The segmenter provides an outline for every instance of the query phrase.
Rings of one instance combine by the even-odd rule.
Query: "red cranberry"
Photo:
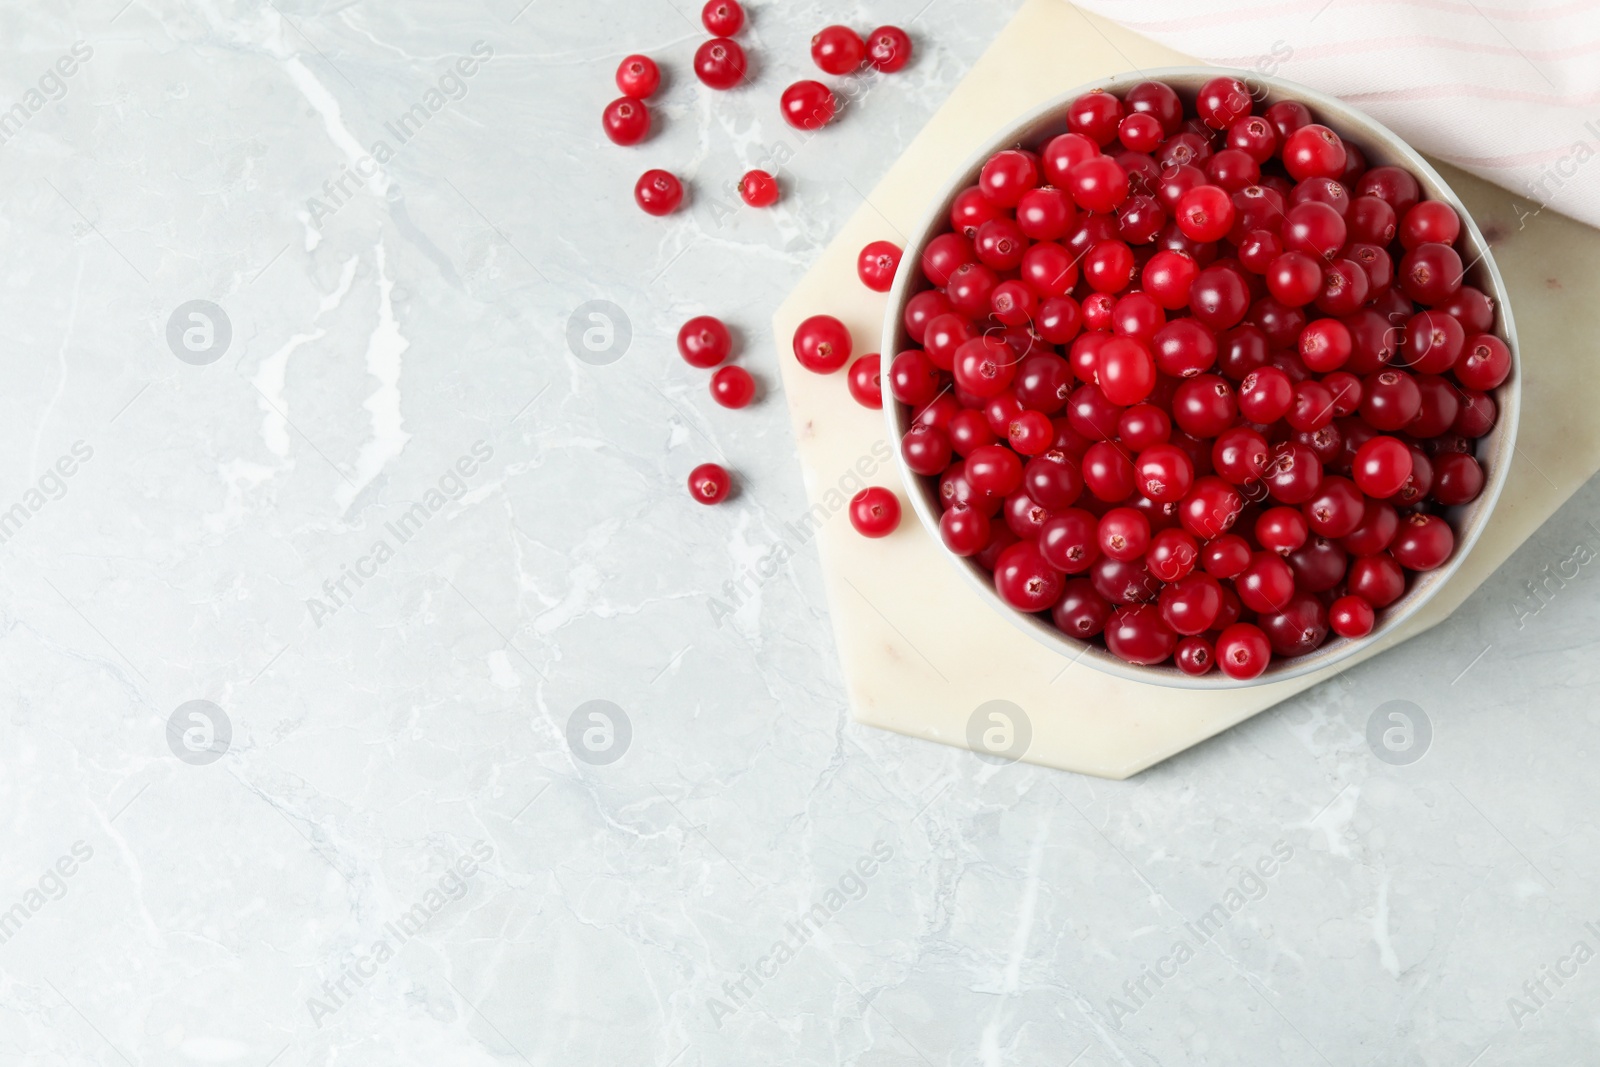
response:
[[[702,22],[708,32],[715,37],[730,37],[739,31],[744,22],[744,12],[738,0],[708,0],[701,12]]]
[[[1397,226],[1395,211],[1389,203],[1375,196],[1358,196],[1350,201],[1350,208],[1346,215],[1348,234],[1353,241],[1370,244],[1381,247],[1389,244],[1396,236]]]
[[[1015,375],[1018,360],[1011,348],[995,336],[986,334],[963,343],[956,351],[953,368],[956,383],[972,395],[982,399],[993,397],[1009,386]]]
[[[1321,537],[1338,539],[1349,535],[1362,523],[1366,513],[1366,500],[1353,481],[1338,475],[1328,475],[1322,479],[1315,494],[1303,504],[1303,509],[1311,530]]]
[[[1186,193],[1180,202],[1176,217],[1179,227],[1185,235],[1196,241],[1211,242],[1222,240],[1233,226],[1235,215],[1233,203],[1228,193],[1217,185],[1202,185]]]
[[[1400,223],[1399,236],[1402,246],[1408,251],[1426,243],[1454,244],[1460,232],[1460,219],[1453,207],[1441,201],[1423,201],[1412,206],[1405,214]]]
[[[727,471],[716,463],[705,463],[694,468],[689,475],[688,486],[692,497],[698,502],[709,505],[718,503],[727,497],[731,486],[731,480]]]
[[[1090,580],[1078,578],[1065,581],[1061,597],[1052,609],[1052,617],[1058,629],[1069,636],[1084,640],[1097,636],[1102,632],[1113,611],[1110,601],[1097,592]]]
[[[1078,279],[1078,267],[1076,262],[1062,245],[1051,242],[1040,242],[1029,247],[1023,255],[1020,272],[1022,280],[1027,284],[1042,298],[1049,298],[1065,296]]]
[[[1164,134],[1170,135],[1178,131],[1183,121],[1183,105],[1176,92],[1164,83],[1147,80],[1134,86],[1125,94],[1124,105],[1129,112],[1153,115],[1161,124]]]
[[[939,522],[941,539],[945,545],[953,554],[963,557],[976,555],[984,549],[991,537],[991,525],[989,517],[965,503],[957,501],[944,511]]]
[[[1389,550],[1395,561],[1405,568],[1415,571],[1426,571],[1438,568],[1450,557],[1454,547],[1454,534],[1449,524],[1439,516],[1415,513],[1401,521],[1399,530]]]
[[[1063,575],[1046,562],[1036,545],[1028,541],[1022,541],[1004,550],[997,560],[994,572],[995,587],[1002,600],[1015,609],[1029,614],[1048,610],[1060,599],[1063,583]]]
[[[1269,462],[1264,480],[1271,496],[1282,503],[1299,505],[1308,501],[1316,494],[1323,477],[1321,464],[1312,449],[1297,443],[1285,442],[1277,445]]]
[[[1436,455],[1434,459],[1435,470],[1432,491],[1433,498],[1444,506],[1455,506],[1469,503],[1478,497],[1485,483],[1485,477],[1482,467],[1472,455],[1458,452],[1449,452]]]
[[[683,186],[677,177],[664,170],[652,169],[644,173],[636,184],[634,194],[638,206],[647,213],[656,216],[664,216],[673,212],[680,206],[684,198]]]
[[[1455,423],[1452,427],[1453,431],[1466,437],[1475,439],[1484,436],[1495,425],[1497,417],[1497,406],[1494,400],[1486,394],[1471,390],[1464,390],[1461,406]]]
[[[1175,664],[1186,674],[1193,676],[1205,675],[1215,666],[1215,655],[1213,647],[1205,638],[1198,636],[1188,636],[1179,641],[1173,656]]]
[[[1184,380],[1176,387],[1172,402],[1172,417],[1177,426],[1187,433],[1200,438],[1215,437],[1237,420],[1239,410],[1232,388],[1222,377],[1212,374],[1205,374]]]
[[[943,293],[933,290],[926,290],[916,294],[908,301],[903,317],[903,322],[909,337],[916,343],[922,343],[928,323],[939,316],[949,313],[953,310]]]
[[[859,255],[857,264],[858,274],[863,284],[873,291],[886,293],[891,288],[902,256],[902,249],[892,242],[880,240],[867,244]]]
[[[1287,604],[1294,591],[1293,571],[1287,562],[1273,553],[1259,552],[1253,555],[1250,562],[1234,581],[1234,589],[1245,608],[1260,613],[1279,611]]]
[[[659,68],[655,62],[646,56],[636,54],[625,57],[619,65],[615,78],[619,89],[625,96],[643,100],[653,95],[659,87],[661,78]]]
[[[1097,442],[1089,447],[1084,454],[1081,468],[1086,486],[1095,497],[1109,503],[1121,501],[1133,493],[1135,486],[1135,472],[1131,462],[1121,449],[1107,442]]]
[[[1243,538],[1235,534],[1223,534],[1208,542],[1201,551],[1201,561],[1207,573],[1220,580],[1233,579],[1244,571],[1252,557],[1250,546]]]
[[[1386,552],[1374,555],[1360,556],[1350,562],[1347,584],[1350,593],[1360,596],[1375,608],[1383,608],[1398,599],[1405,591],[1405,577],[1400,565]]]
[[[882,409],[882,393],[880,373],[881,359],[879,353],[871,353],[860,357],[850,364],[847,379],[848,388],[853,398],[864,407],[875,409]]]
[[[1101,552],[1110,558],[1125,562],[1129,562],[1142,558],[1149,546],[1151,531],[1148,519],[1141,512],[1129,507],[1120,507],[1109,510],[1100,518],[1097,531],[1097,538]]]
[[[1076,204],[1085,211],[1107,213],[1114,211],[1128,197],[1129,187],[1127,174],[1120,165],[1108,157],[1101,156],[1086,160],[1073,167],[1065,184]]]
[[[1163,620],[1158,610],[1150,604],[1119,607],[1107,622],[1104,631],[1107,647],[1111,652],[1127,662],[1143,665],[1159,664],[1170,657],[1177,643],[1177,637]]]
[[[905,31],[896,26],[881,26],[867,34],[866,51],[867,61],[876,69],[885,73],[894,73],[904,68],[911,61],[913,48],[911,39]]]
[[[1486,392],[1497,387],[1505,381],[1511,370],[1511,354],[1508,346],[1498,337],[1485,333],[1479,333],[1464,341],[1462,357],[1453,369],[1457,380],[1469,389]]]
[[[1299,588],[1309,593],[1321,593],[1331,590],[1345,578],[1348,562],[1348,555],[1338,542],[1324,537],[1311,537],[1304,545],[1287,557]]]
[[[849,331],[838,319],[827,315],[817,315],[804,320],[797,330],[793,340],[793,349],[796,359],[807,369],[816,373],[827,374],[839,370],[847,363],[851,355],[852,343]]]
[[[1344,219],[1331,207],[1324,203],[1304,202],[1293,206],[1285,213],[1282,232],[1285,250],[1301,252],[1315,259],[1326,261],[1332,261],[1346,242],[1347,229]]]
[[[1217,639],[1215,648],[1217,663],[1222,672],[1237,680],[1249,680],[1259,676],[1269,664],[1272,653],[1268,639],[1260,628],[1250,623],[1234,623],[1223,630]]]
[[[1039,185],[1039,166],[1033,153],[1017,149],[1008,149],[997,153],[985,163],[980,173],[979,186],[985,196],[994,204],[1003,208],[1014,208],[1025,194]]]
[[[1492,330],[1495,319],[1494,302],[1481,290],[1471,285],[1464,285],[1448,300],[1438,309],[1457,318],[1468,334],[1486,333]]]
[[[1257,623],[1267,636],[1275,653],[1286,657],[1302,655],[1313,650],[1322,644],[1328,633],[1328,618],[1320,600],[1306,592],[1296,592],[1288,600],[1282,611],[1265,613],[1258,617]]]
[[[1419,303],[1430,306],[1442,304],[1454,296],[1461,286],[1463,277],[1463,266],[1460,258],[1453,248],[1439,243],[1424,243],[1406,252],[1400,264],[1399,283],[1406,294]]]
[[[1373,606],[1359,596],[1347,595],[1335,600],[1330,607],[1328,613],[1330,628],[1340,636],[1353,639],[1363,637],[1371,633],[1375,624],[1375,614]]]
[[[1073,132],[1084,135],[1101,147],[1110,144],[1115,138],[1123,113],[1122,103],[1115,95],[1100,89],[1096,89],[1079,97],[1068,107],[1067,116],[1068,127]]]
[[[1191,574],[1167,585],[1160,595],[1159,608],[1161,617],[1174,632],[1184,635],[1197,635],[1211,628],[1223,606],[1222,589],[1217,579],[1205,572]]]
[[[1156,374],[1155,364],[1148,350],[1136,340],[1125,337],[1113,337],[1099,346],[1097,379],[1101,391],[1111,403],[1123,407],[1138,403],[1146,398],[1155,384]]]
[[[1190,288],[1189,305],[1194,316],[1213,329],[1220,330],[1233,326],[1242,320],[1249,307],[1249,291],[1240,273],[1219,265],[1213,265],[1198,272]]]
[[[747,68],[747,60],[743,48],[736,42],[726,37],[716,37],[701,44],[695,53],[693,64],[695,72],[700,81],[715,90],[726,90],[734,88],[744,80]]]
[[[1052,186],[1029,189],[1019,199],[1016,209],[1016,225],[1023,235],[1034,240],[1055,241],[1066,235],[1077,221],[1077,211],[1069,195],[1062,189]]]
[[[1297,509],[1281,505],[1266,509],[1257,517],[1254,530],[1257,541],[1263,548],[1285,556],[1302,546],[1309,535],[1309,528],[1304,515]]]
[[[850,74],[859,68],[865,59],[866,47],[861,37],[853,30],[843,25],[830,25],[818,32],[811,40],[811,55],[816,65],[826,73],[836,75]]]
[[[703,368],[714,367],[726,360],[731,353],[732,343],[731,333],[722,321],[712,316],[706,315],[693,318],[684,323],[677,336],[678,351],[684,360],[692,366]]]
[[[1218,76],[1207,81],[1200,89],[1196,103],[1196,112],[1208,128],[1219,130],[1227,129],[1241,118],[1250,114],[1254,101],[1247,87],[1238,79],[1227,76]]]
[[[602,114],[603,129],[609,139],[618,145],[629,146],[639,143],[648,135],[650,128],[650,115],[647,107],[642,100],[628,95],[609,103]]]
[[[1234,523],[1243,507],[1243,499],[1236,489],[1214,475],[1197,478],[1190,492],[1180,503],[1179,517],[1184,529],[1200,540],[1208,540],[1226,532]]]
[[[747,406],[754,397],[756,389],[754,379],[745,369],[735,366],[728,366],[720,369],[712,376],[710,386],[713,398],[718,403],[727,408],[738,409]]]
[[[1324,126],[1309,124],[1298,128],[1285,138],[1282,151],[1283,162],[1291,177],[1298,181],[1319,177],[1338,179],[1343,173],[1346,162],[1346,150],[1343,142],[1336,133]]]
[[[739,188],[741,197],[747,205],[758,208],[767,207],[777,202],[780,190],[776,179],[769,172],[757,169],[747,172],[741,179]]]
[[[1421,408],[1421,394],[1414,377],[1401,371],[1387,370],[1366,378],[1362,384],[1363,396],[1360,415],[1369,425],[1381,431],[1391,432],[1403,429],[1415,418]]]
[[[1141,278],[1142,286],[1164,309],[1170,311],[1187,307],[1190,288],[1200,269],[1192,257],[1180,251],[1163,250],[1155,253],[1145,265]]]
[[[1165,135],[1161,122],[1156,116],[1143,112],[1132,112],[1124,117],[1118,127],[1118,138],[1125,147],[1136,152],[1149,153],[1159,146]]]
[[[899,523],[901,514],[900,502],[893,492],[881,487],[868,487],[855,494],[848,505],[851,524],[859,533],[869,538],[882,538],[895,530]]]
[[[1273,127],[1280,143],[1284,142],[1294,131],[1311,123],[1313,117],[1309,109],[1299,101],[1285,100],[1274,103],[1266,109],[1264,116]]]
[[[1050,184],[1059,187],[1067,188],[1070,173],[1077,165],[1100,155],[1099,145],[1081,134],[1067,133],[1056,137],[1046,144],[1041,154],[1041,165]]]
[[[1363,519],[1356,529],[1342,539],[1341,544],[1350,553],[1360,556],[1374,555],[1387,549],[1398,529],[1398,513],[1392,505],[1382,500],[1370,499],[1366,501]]]
[[[791,85],[784,90],[779,102],[784,118],[791,126],[803,130],[812,131],[820,129],[833,120],[837,110],[837,102],[831,91],[822,83],[812,80],[802,80]]]

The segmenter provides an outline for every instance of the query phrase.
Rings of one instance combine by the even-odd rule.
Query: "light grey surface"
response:
[[[773,385],[768,313],[1016,6],[935,1],[916,22],[917,65],[880,83],[787,167],[784,206],[718,220],[712,196],[781,136],[776,93],[806,69],[806,39],[824,22],[910,21],[923,3],[761,5],[744,39],[758,57],[758,83],[726,97],[699,90],[687,66],[699,32],[669,4],[398,4],[106,3],[11,6],[0,18],[11,101],[82,39],[94,54],[0,149],[5,246],[2,512],[21,502],[28,516],[2,543],[5,774],[0,775],[0,1062],[38,1064],[1182,1064],[1587,1062],[1597,1042],[1594,752],[1600,672],[1588,653],[1600,614],[1592,561],[1600,493],[1588,486],[1446,625],[1136,779],[1110,785],[852,727],[846,716],[815,556],[803,549],[719,627],[710,607],[805,507],[781,396],[726,413],[671,350],[670,335],[693,312],[722,312],[745,336],[740,360]],[[495,54],[374,180],[314,231],[306,205],[481,39]],[[597,125],[617,59],[639,49],[672,68],[658,136],[633,151],[603,143]],[[620,360],[598,367],[566,352],[568,316],[595,298],[624,308],[634,339]],[[196,367],[168,348],[167,320],[192,299],[221,305],[233,337],[219,361]],[[1368,720],[1390,701],[1411,701],[1432,720],[1431,747],[1409,766],[1377,758]],[[595,699],[624,708],[632,740],[615,763],[586,763],[567,739],[573,713]],[[627,195],[639,171],[662,164],[694,179],[694,209],[664,222],[637,213]],[[693,505],[681,484],[689,468],[721,452],[741,474],[741,497],[715,510]],[[382,542],[395,551],[336,604],[320,591]],[[726,991],[788,936],[795,954],[745,998]],[[388,529],[440,482],[456,493],[404,540]],[[1197,951],[1147,996],[1126,992],[1183,938]],[[1226,894],[1275,845],[1289,857],[1237,901]],[[194,700],[212,701],[229,722],[208,752]],[[58,482],[45,473],[80,440],[93,455]],[[827,921],[803,942],[787,929],[820,902]],[[1229,914],[1214,937],[1187,931],[1219,902]],[[870,878],[845,878],[880,841]]]

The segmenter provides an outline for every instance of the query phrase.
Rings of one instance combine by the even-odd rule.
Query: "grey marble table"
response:
[[[778,536],[763,517],[805,510],[765,324],[772,308],[1014,10],[1016,1],[754,4],[755,85],[716,97],[694,83],[688,61],[701,35],[690,0],[414,2],[50,0],[0,11],[5,358],[0,423],[0,673],[4,686],[0,924],[0,1062],[8,1064],[1162,1064],[1500,1064],[1594,1062],[1600,934],[1592,752],[1600,751],[1596,489],[1587,487],[1444,627],[1126,783],[1107,784],[860,729],[848,721],[814,552],[761,586],[759,605],[717,625],[711,599]],[[777,91],[808,71],[808,36],[828,21],[910,23],[920,54],[783,170],[786,201],[767,213],[726,209],[728,186],[778,133]],[[719,410],[670,344],[678,323],[708,309],[728,317],[768,395],[743,413]],[[656,136],[631,151],[608,145],[598,127],[617,60],[637,50],[669,66]],[[656,221],[632,207],[632,181],[649,165],[678,170],[695,190],[688,211]],[[592,300],[616,305],[628,324],[604,359],[573,357],[568,326]],[[744,497],[713,510],[687,499],[686,470],[721,455],[741,473]]]

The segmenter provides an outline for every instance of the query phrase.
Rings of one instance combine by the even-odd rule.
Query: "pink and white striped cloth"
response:
[[[1197,3],[1192,0],[1077,0],[1080,6],[1200,60],[1297,80],[1362,108],[1426,154],[1450,162],[1509,189],[1518,212],[1550,208],[1600,227],[1600,0],[1518,4],[1504,0],[1272,0]]]

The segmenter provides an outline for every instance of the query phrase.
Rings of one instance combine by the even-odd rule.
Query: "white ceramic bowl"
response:
[[[949,209],[958,192],[975,183],[984,161],[1006,147],[1037,148],[1066,129],[1066,107],[1081,94],[1098,88],[1120,93],[1148,79],[1171,85],[1190,108],[1200,86],[1215,76],[1231,74],[1248,84],[1257,100],[1256,113],[1280,99],[1300,100],[1317,119],[1363,150],[1370,166],[1396,165],[1416,176],[1425,197],[1452,204],[1464,224],[1456,246],[1468,268],[1465,281],[1488,293],[1496,308],[1495,332],[1509,345],[1513,356],[1513,373],[1493,394],[1499,410],[1496,428],[1476,443],[1476,455],[1484,467],[1487,482],[1477,500],[1445,512],[1457,535],[1454,555],[1441,569],[1412,576],[1405,595],[1381,611],[1373,634],[1354,640],[1333,636],[1314,652],[1290,659],[1275,658],[1264,673],[1253,680],[1235,680],[1216,670],[1198,677],[1185,674],[1173,665],[1143,666],[1128,663],[1097,644],[1072,638],[1058,630],[1047,617],[1022,614],[1003,602],[994,591],[990,575],[973,560],[944,553],[990,606],[1043,644],[1108,673],[1143,682],[1186,689],[1229,689],[1269,683],[1310,674],[1347,658],[1405,624],[1449,581],[1479,538],[1500,495],[1510,468],[1520,409],[1520,359],[1506,290],[1484,237],[1462,203],[1433,167],[1390,130],[1343,102],[1293,82],[1215,67],[1174,67],[1124,74],[1082,85],[998,131],[976,154],[953,170],[944,193],[909,236],[900,271],[892,288],[880,348],[886,358],[913,345],[905,331],[902,314],[909,298],[927,287],[917,266],[926,243],[949,229]],[[932,537],[939,541],[937,479],[915,475],[898,459],[914,510]],[[890,402],[884,406],[889,429],[897,443],[910,427],[912,413],[906,405]]]

